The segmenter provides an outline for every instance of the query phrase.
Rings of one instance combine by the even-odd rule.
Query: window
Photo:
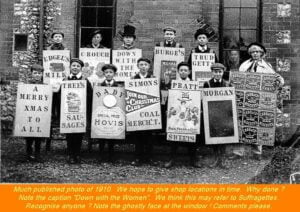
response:
[[[14,34],[14,51],[27,51],[28,45],[28,35],[26,34]]]
[[[220,58],[227,67],[231,69],[235,69],[244,61],[249,58],[246,49],[249,44],[256,41],[259,42],[261,41],[261,0],[220,0]]]
[[[77,40],[78,48],[83,47],[91,43],[92,38],[91,37],[91,33],[99,28],[102,32],[103,41],[100,43],[107,47],[111,48],[113,44],[113,37],[115,33],[116,6],[116,0],[78,0],[78,25],[77,31],[78,29],[78,35]]]

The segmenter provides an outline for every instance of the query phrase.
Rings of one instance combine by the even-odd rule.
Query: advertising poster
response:
[[[137,131],[157,129],[161,129],[161,117],[159,85],[159,80],[156,78],[149,78],[145,79],[138,79],[125,81],[125,99],[126,107],[125,105],[126,117],[126,131]]]
[[[205,143],[208,144],[239,143],[238,123],[236,103],[235,90],[233,87],[223,87],[221,88],[206,88],[202,90],[203,108],[204,125],[205,133]]]
[[[230,79],[236,90],[236,96],[237,106],[239,113],[239,126],[241,129],[241,135],[240,142],[251,144],[266,145],[270,146],[274,145],[275,139],[276,107],[277,97],[276,90],[274,86],[275,75],[273,74],[249,73],[235,72],[231,72]]]
[[[167,140],[173,141],[192,142],[196,142],[196,134],[200,134],[201,112],[201,98],[200,87],[199,82],[193,81],[193,82],[174,80],[172,83],[171,89],[169,91],[168,107],[167,116]]]
[[[79,51],[79,59],[80,59],[84,62],[84,66],[82,70],[83,77],[85,78],[94,79],[98,79],[97,75],[101,76],[102,73],[101,68],[104,64],[108,64],[110,63],[111,55],[111,50],[102,48],[103,49],[97,48],[99,49],[93,48],[80,48]]]
[[[16,108],[16,114],[14,122],[14,136],[29,137],[50,137],[51,110],[52,104],[52,89],[50,85],[36,84],[23,84],[19,83],[18,86]]]
[[[142,50],[140,49],[134,49],[132,50],[112,50],[112,64],[114,64],[117,68],[117,72],[115,78],[116,81],[125,81],[130,79],[134,76],[139,72],[137,65],[137,60],[142,57]]]
[[[64,81],[61,86],[61,106],[60,129],[60,133],[82,133],[86,131],[86,96],[87,84],[86,80],[73,80],[71,81]]]
[[[44,66],[43,82],[46,84],[51,84],[55,91],[58,91],[61,83],[64,78],[69,75],[70,71],[70,51],[68,50],[44,50],[43,53],[43,68]]]
[[[93,107],[91,129],[91,138],[119,139],[125,139],[125,89],[120,87],[107,87],[95,86],[93,93]]]
[[[154,52],[154,61],[153,70],[154,76],[155,76],[160,79],[161,86],[163,90],[166,90],[171,81],[171,80],[175,80],[177,75],[177,66],[180,62],[184,61],[185,53],[185,49],[183,48],[160,47],[159,47],[155,47]]]
[[[211,66],[215,61],[215,54],[213,53],[192,53],[192,76],[193,80],[204,82],[208,81],[212,76],[210,68]]]

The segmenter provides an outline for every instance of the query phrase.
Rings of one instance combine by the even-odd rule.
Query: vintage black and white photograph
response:
[[[1,183],[144,184],[296,184],[300,182],[300,126],[300,76],[300,49],[300,2],[296,0],[286,1],[276,0],[98,0],[0,0],[0,65],[1,151]],[[171,86],[176,82],[176,91]]]

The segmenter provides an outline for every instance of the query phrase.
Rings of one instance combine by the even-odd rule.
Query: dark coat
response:
[[[120,86],[119,83],[118,83],[114,80],[113,84],[111,85],[106,83],[105,79],[100,85],[106,87],[119,87]]]
[[[189,57],[188,62],[191,68],[192,66],[192,60],[191,62],[192,57],[192,53],[214,53],[215,55],[215,62],[218,62],[218,59],[216,54],[214,50],[208,47],[204,52],[203,50],[203,52],[199,50],[198,45],[196,48],[192,49]]]
[[[141,78],[139,74],[137,74],[132,78],[135,79],[141,79]],[[155,76],[153,76],[148,73],[146,77],[144,78],[152,78]]]
[[[102,49],[105,48],[103,49],[108,48],[106,47],[101,44],[96,48],[98,49]],[[89,44],[84,48],[95,48],[91,45],[93,44]]]
[[[173,44],[170,45],[166,43],[168,42],[163,41],[161,42],[156,44],[157,47],[160,47],[158,46],[163,47],[169,47],[178,48],[182,48],[183,47],[182,44],[179,43],[175,41],[171,43]]]
[[[203,88],[207,88],[222,87],[228,87],[230,86],[229,83],[222,79],[221,83],[216,83],[213,78],[208,81],[204,83]]]

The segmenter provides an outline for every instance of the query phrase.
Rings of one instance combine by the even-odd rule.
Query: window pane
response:
[[[239,31],[237,30],[224,30],[223,39],[223,47],[224,49],[239,48]]]
[[[113,12],[112,8],[98,8],[97,19],[97,26],[102,27],[110,27],[112,26],[112,22]]]
[[[241,20],[241,29],[256,29],[257,25],[257,9],[255,8],[249,8],[245,9],[241,9],[241,15],[242,13]]]
[[[88,26],[92,27],[95,27],[96,25],[96,17],[95,19],[96,13],[96,8],[92,8],[86,7],[87,8],[82,8],[81,11],[81,26],[90,27]]]
[[[224,11],[224,29],[238,29],[239,27],[240,13],[240,9],[238,8],[225,8]]]
[[[224,57],[223,55],[224,61],[225,66],[226,64],[227,69],[233,71],[237,71],[239,67],[240,63],[240,51],[237,49],[234,49],[230,50],[224,51]]]
[[[256,36],[256,30],[241,30],[241,41],[242,41],[241,45],[246,46],[248,46],[250,43],[255,42],[257,41]]]
[[[241,6],[244,7],[257,7],[257,0],[241,0]]]
[[[224,0],[224,7],[240,7],[240,0]]]
[[[92,40],[91,33],[100,28],[82,28],[81,31],[81,48],[86,47],[89,43],[90,45]],[[102,33],[102,38],[101,44],[108,48],[111,48],[112,44],[112,29],[101,29]]]
[[[99,0],[82,0],[82,6],[96,6],[98,1]]]
[[[99,4],[99,6],[112,6],[114,2],[114,0],[98,0]]]

